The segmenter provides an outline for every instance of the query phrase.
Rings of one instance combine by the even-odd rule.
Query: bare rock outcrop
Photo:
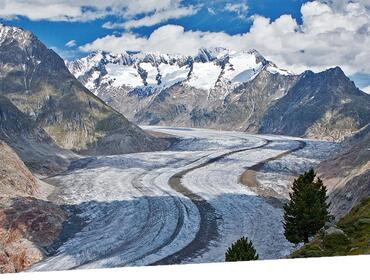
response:
[[[59,235],[62,229],[62,223],[67,217],[66,213],[58,206],[46,200],[47,195],[51,192],[52,187],[42,182],[31,173],[13,150],[4,142],[0,140],[0,272],[17,272],[25,270],[34,263],[40,261],[45,255],[43,247],[51,245]]]
[[[336,216],[337,219],[343,216],[351,209],[358,204],[364,199],[370,197],[370,124],[352,137],[348,138],[343,144],[347,146],[344,151],[333,158],[322,163],[320,165],[318,169],[319,176],[324,180],[328,188],[332,214]]]

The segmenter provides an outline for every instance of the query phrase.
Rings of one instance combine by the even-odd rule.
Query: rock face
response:
[[[347,146],[342,153],[329,160],[324,162],[319,166],[318,171],[319,175],[328,187],[331,209],[332,214],[339,218],[348,212],[352,208],[366,198],[370,197],[370,124],[352,137],[347,139],[345,143]]]
[[[338,67],[319,73],[307,72],[301,75],[300,79],[289,91],[285,96],[273,104],[263,118],[259,132],[264,133],[273,133],[297,136],[305,136],[330,140],[343,140],[346,136],[350,135],[370,123],[370,95],[364,93],[355,87],[354,83],[350,81],[339,67]]]
[[[38,187],[38,181],[11,148],[2,141],[0,139],[0,157],[1,161],[0,172],[0,182],[1,196],[5,197],[28,196],[33,196],[37,194],[39,190]]]
[[[5,97],[0,95],[0,138],[13,148],[30,169],[34,172],[41,174],[51,174],[59,172],[64,169],[69,165],[69,159],[76,157],[73,153],[58,147],[42,128],[38,127],[27,115],[23,113]]]
[[[17,272],[25,269],[34,263],[40,261],[44,256],[42,247],[51,245],[58,236],[61,231],[63,222],[66,218],[66,215],[60,207],[45,200],[52,187],[46,185],[34,177],[17,155],[6,143],[0,140],[0,250],[0,272]]]
[[[53,51],[47,48],[30,32],[17,28],[0,25],[0,96],[4,96],[39,127],[43,129],[59,147],[82,152],[112,154],[151,150],[163,148],[165,144],[143,132],[140,128],[132,124],[120,114],[112,109],[86,89],[68,70],[63,60]]]
[[[333,68],[318,74],[308,71],[300,75],[296,75],[281,69],[254,50],[247,52],[235,52],[219,48],[214,49],[203,49],[194,57],[164,55],[160,54],[131,53],[113,54],[102,52],[95,53],[76,61],[67,63],[71,73],[95,94],[136,123],[143,124],[200,127],[291,135],[340,141],[350,135],[370,122],[370,96],[357,89],[340,68]]]

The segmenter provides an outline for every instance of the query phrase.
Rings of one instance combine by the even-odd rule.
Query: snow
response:
[[[158,66],[161,77],[161,85],[166,88],[171,86],[179,82],[186,80],[191,69],[187,66],[180,67],[176,64],[171,65],[166,63],[162,63]]]
[[[86,163],[54,178],[55,182],[60,188],[60,196],[64,204],[76,206],[81,212],[80,217],[86,221],[84,228],[60,247],[55,255],[32,267],[31,270],[62,270],[76,268],[103,268],[121,266],[149,265],[175,253],[186,247],[195,237],[200,227],[201,220],[199,210],[189,198],[171,188],[169,184],[170,178],[181,171],[190,170],[182,179],[182,183],[189,191],[202,197],[215,209],[217,217],[218,238],[209,243],[207,247],[196,255],[180,259],[181,263],[194,263],[223,261],[225,250],[236,240],[242,236],[249,236],[262,259],[280,258],[290,253],[294,247],[284,239],[282,223],[282,209],[274,207],[247,187],[239,183],[239,178],[246,168],[297,147],[299,138],[267,135],[250,135],[240,132],[220,131],[201,129],[162,127],[142,127],[154,131],[176,135],[182,139],[168,151],[131,154],[82,159]],[[274,161],[269,162],[257,175],[257,179],[283,197],[287,194],[289,181],[293,173],[300,172],[324,159],[322,154],[328,154],[336,148],[334,143],[304,140],[307,144],[306,148]],[[237,152],[203,166],[209,160],[232,152]],[[251,150],[239,151],[246,148]]]
[[[193,68],[191,73],[190,78],[186,83],[190,86],[198,89],[209,90],[214,87],[216,82],[218,79],[220,75],[222,70],[220,66],[217,65],[213,62],[209,62],[201,63],[197,62],[193,64]]]
[[[89,71],[90,71],[94,68],[99,66],[102,62],[104,58],[104,56],[102,52],[97,52],[86,57],[82,58],[77,61],[73,62],[67,62],[67,66],[72,74],[78,79],[80,77],[84,75]]]
[[[76,78],[80,78],[91,91],[97,92],[100,85],[104,86],[108,85],[119,88],[123,86],[130,88],[137,88],[146,89],[152,92],[153,90],[160,91],[180,82],[184,82],[188,85],[197,89],[209,91],[214,88],[218,80],[233,86],[253,80],[264,68],[272,74],[289,75],[293,75],[288,71],[279,68],[274,64],[265,60],[256,50],[246,51],[234,51],[222,48],[212,48],[210,49],[201,49],[197,55],[193,57],[155,53],[129,53],[115,54],[103,52],[98,52],[72,62],[68,62],[67,65],[71,72]],[[96,74],[91,70],[95,69],[100,72],[101,79],[95,83],[91,76]],[[139,69],[142,69],[147,72],[146,84],[140,76]],[[108,73],[104,73],[106,69]]]
[[[273,65],[269,65],[267,68],[267,72],[268,71],[273,74],[278,74],[282,75],[287,76],[293,75],[293,73],[289,72],[289,71],[281,69]]]
[[[255,55],[245,52],[238,52],[240,53],[235,53],[230,56],[228,65],[226,65],[225,72],[223,75],[223,78],[230,81],[234,83],[239,83],[246,82],[250,80],[260,71],[262,67],[262,63],[257,63]]]
[[[364,92],[368,94],[370,94],[370,86],[367,86],[361,89],[363,92]]]
[[[97,78],[98,80],[100,76],[100,72],[98,71],[93,71],[93,72],[86,83],[85,82],[85,87],[87,88],[95,94],[96,94],[95,90],[96,86]]]
[[[137,70],[134,66],[121,65],[117,64],[110,63],[106,65],[107,75],[109,77],[109,81],[112,81],[112,86],[115,87],[127,86],[135,88],[135,87],[144,86],[143,81],[139,74]]]
[[[146,63],[140,63],[139,66],[147,72],[147,75],[146,82],[148,86],[156,86],[158,82],[157,83],[156,77],[157,79],[158,71],[156,67],[155,67],[150,63],[144,62]]]
[[[7,40],[9,40],[16,41],[19,45],[22,48],[26,47],[31,41],[33,37],[32,33],[28,31],[26,31],[20,28],[11,26],[7,26],[1,23],[0,24],[0,44],[1,44]]]

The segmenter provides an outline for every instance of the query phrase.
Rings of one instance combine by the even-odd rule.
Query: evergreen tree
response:
[[[294,180],[292,191],[289,195],[291,200],[284,206],[285,213],[284,214],[284,222],[285,236],[289,242],[297,244],[301,242],[307,243],[310,237],[314,235],[324,226],[326,222],[330,220],[329,210],[328,212],[329,205],[327,202],[327,196],[326,194],[327,190],[320,178],[315,179],[316,175],[313,169],[310,170]]]
[[[234,243],[232,245],[227,251],[225,255],[225,260],[226,262],[247,261],[254,260],[258,260],[258,255],[251,241],[248,241],[248,239],[244,237],[241,238]]]

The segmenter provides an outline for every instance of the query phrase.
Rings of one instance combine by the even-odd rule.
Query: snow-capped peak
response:
[[[109,53],[100,51],[92,54],[73,62],[67,62],[67,65],[71,72],[87,86],[91,91],[95,92],[102,85],[112,87],[144,88],[146,87],[162,89],[173,85],[180,82],[191,87],[204,90],[210,90],[216,87],[219,82],[233,86],[252,80],[264,69],[272,74],[291,75],[288,71],[283,70],[267,60],[257,50],[239,51],[233,51],[223,48],[203,48],[198,51],[197,55],[193,56],[174,55],[157,53],[131,52],[124,52],[120,54]]]
[[[32,40],[34,36],[31,32],[23,30],[22,28],[4,25],[5,24],[0,23],[0,44],[2,44],[8,42],[12,42],[16,41],[19,45],[20,47],[24,47],[28,45]]]

